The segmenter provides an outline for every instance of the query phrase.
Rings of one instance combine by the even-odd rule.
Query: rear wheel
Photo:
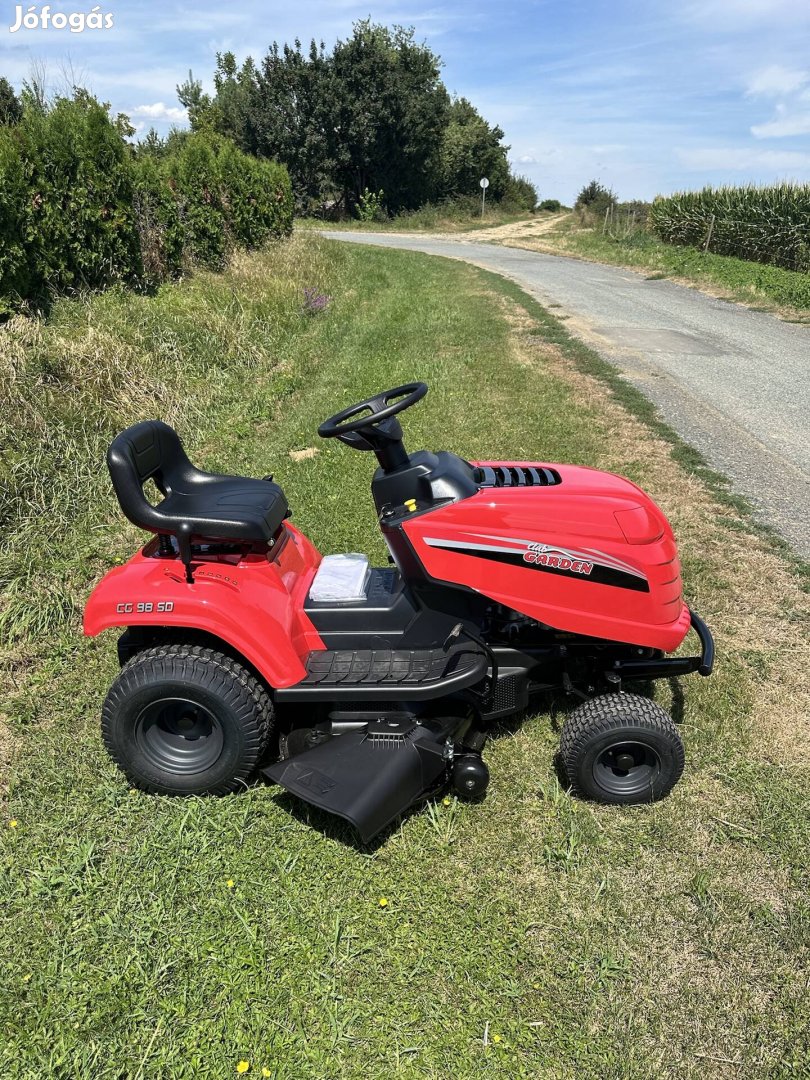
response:
[[[169,794],[225,794],[244,786],[257,765],[268,742],[273,723],[273,707],[266,690],[253,675],[233,659],[212,649],[188,645],[168,645],[141,651],[128,662],[109,691],[102,712],[102,736],[108,752],[134,785],[146,791]]]
[[[572,790],[577,794],[607,804],[648,803],[665,797],[681,777],[685,758],[683,744],[671,717],[655,702],[631,694],[617,693],[591,699],[576,708],[565,721],[561,736],[560,753]]]

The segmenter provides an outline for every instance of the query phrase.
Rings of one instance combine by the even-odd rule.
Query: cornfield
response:
[[[685,192],[655,199],[649,214],[649,226],[665,242],[699,247],[717,253],[805,272],[810,270],[810,186],[784,183],[765,187],[754,186],[707,188],[697,192]]]

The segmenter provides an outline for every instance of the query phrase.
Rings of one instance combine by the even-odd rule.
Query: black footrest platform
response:
[[[474,685],[486,675],[488,664],[486,654],[474,643],[461,640],[446,651],[441,647],[423,649],[323,650],[310,652],[307,662],[307,677],[298,684],[275,692],[279,700],[296,701],[312,700],[316,698],[332,700],[366,698],[381,700],[401,699],[429,699]]]

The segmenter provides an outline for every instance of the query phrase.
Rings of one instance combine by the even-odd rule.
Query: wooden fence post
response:
[[[715,222],[715,216],[716,215],[712,214],[706,238],[703,250],[705,254],[708,251],[711,240],[714,228]]]

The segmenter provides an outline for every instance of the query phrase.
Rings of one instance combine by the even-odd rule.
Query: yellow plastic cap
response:
[[[404,506],[411,512],[415,512],[417,508],[416,500],[412,498],[405,501]]]

